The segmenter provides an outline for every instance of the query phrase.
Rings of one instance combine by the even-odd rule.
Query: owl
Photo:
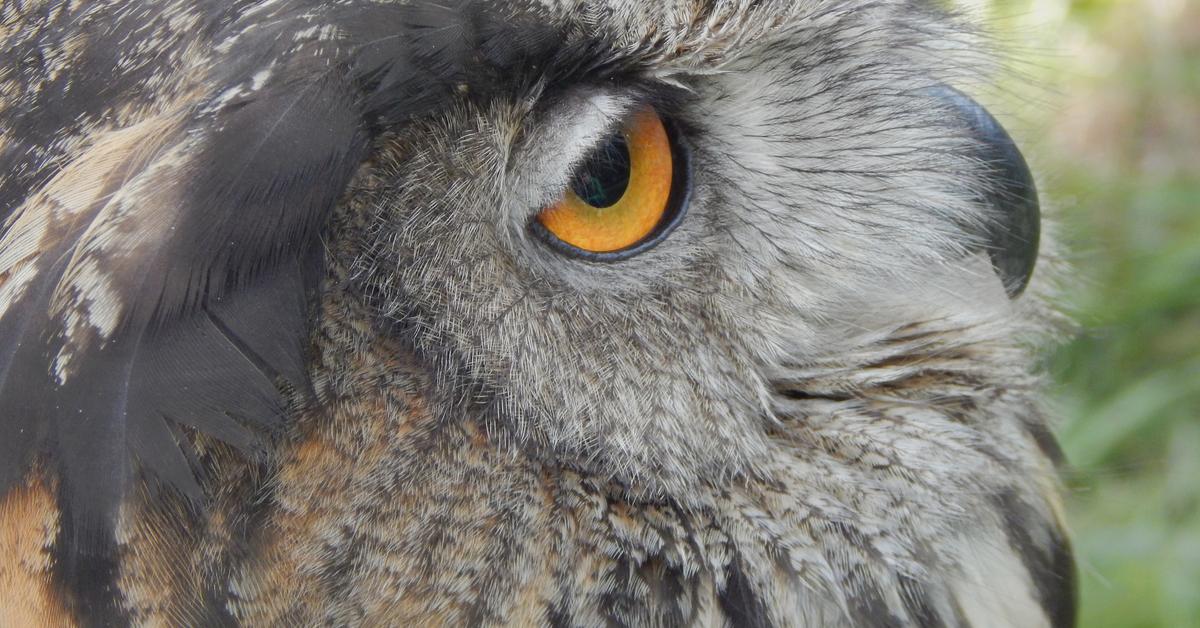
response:
[[[4,626],[411,626],[1062,627],[1074,624],[1074,569],[1059,498],[1059,453],[1043,407],[1037,355],[1058,334],[1051,237],[1043,237],[1035,181],[1013,139],[975,99],[998,66],[980,29],[931,0],[158,0],[23,0],[0,7],[0,621]]]

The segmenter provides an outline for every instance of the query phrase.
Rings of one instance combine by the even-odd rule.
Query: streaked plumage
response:
[[[48,0],[4,4],[0,16],[0,386],[0,624],[401,625],[1071,626],[1074,571],[1059,509],[1055,447],[1041,405],[1034,350],[1053,333],[1047,242],[1038,258],[1038,200],[1023,160],[1004,130],[968,96],[992,63],[973,29],[924,1],[561,1]],[[649,103],[672,117],[690,152],[692,190],[685,219],[659,246],[608,264],[565,257],[530,235],[530,218],[555,197],[592,146],[636,106]]]

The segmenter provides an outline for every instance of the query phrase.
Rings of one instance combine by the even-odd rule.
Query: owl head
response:
[[[0,404],[4,409],[0,479],[11,485],[36,458],[59,467],[81,530],[110,518],[134,477],[143,472],[186,494],[199,494],[188,439],[197,432],[259,454],[284,432],[296,408],[320,408],[340,365],[323,360],[316,320],[350,313],[377,339],[414,356],[427,373],[440,420],[479,419],[497,441],[558,464],[609,478],[635,494],[676,495],[743,476],[768,475],[774,429],[783,420],[828,421],[837,408],[883,401],[917,408],[953,397],[971,422],[971,381],[981,396],[1030,385],[1024,341],[1044,326],[1043,298],[1028,287],[1038,255],[1039,211],[1033,178],[1009,135],[967,92],[981,84],[991,65],[977,35],[931,3],[913,0],[752,2],[312,2],[292,0],[214,12],[182,5],[164,10],[174,21],[147,36],[132,9],[93,19],[109,41],[137,32],[143,45],[117,51],[97,43],[73,50],[3,111],[13,128],[0,144],[0,199],[8,216],[0,246]],[[1002,429],[1045,429],[1014,414]],[[344,362],[370,347],[350,345],[336,351]],[[55,93],[71,95],[58,109],[46,104]]]

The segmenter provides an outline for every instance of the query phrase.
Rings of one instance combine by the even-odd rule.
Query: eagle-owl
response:
[[[0,624],[17,625],[916,626],[1033,628],[1074,623],[1073,567],[1057,494],[1058,452],[1041,405],[1035,353],[1059,328],[1033,177],[1011,137],[972,96],[994,70],[985,37],[933,0],[236,0],[23,0],[0,7],[0,526]]]

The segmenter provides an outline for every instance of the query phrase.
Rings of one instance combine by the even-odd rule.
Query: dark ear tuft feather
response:
[[[1032,173],[1015,142],[995,118],[973,99],[953,88],[939,87],[934,90],[935,95],[944,101],[959,117],[976,141],[977,158],[985,165],[986,178],[982,202],[993,211],[983,236],[994,269],[1002,280],[1010,298],[1016,298],[1023,292],[1031,279],[1038,256],[1041,218],[1039,199]]]

